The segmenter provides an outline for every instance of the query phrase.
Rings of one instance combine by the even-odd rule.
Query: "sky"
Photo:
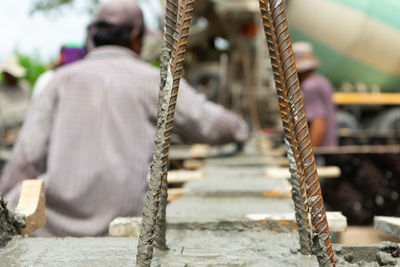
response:
[[[5,57],[11,54],[17,49],[21,52],[31,55],[39,54],[40,57],[44,62],[57,58],[58,51],[63,43],[74,43],[83,44],[85,39],[85,29],[91,19],[91,15],[85,11],[83,4],[87,3],[87,0],[76,0],[77,4],[73,7],[67,7],[56,13],[43,13],[41,12],[29,15],[32,0],[1,0],[2,4],[0,10],[0,62]],[[142,8],[146,25],[148,29],[155,30],[159,25],[158,19],[162,12],[159,0],[137,0]],[[104,2],[105,0],[99,1]]]
[[[16,50],[32,55],[39,53],[40,58],[45,61],[56,58],[60,47],[64,43],[68,42],[79,43],[84,43],[85,35],[85,29],[90,20],[90,15],[81,8],[67,8],[60,12],[52,14],[40,13],[29,15],[29,11],[31,6],[31,0],[1,0],[2,4],[0,10],[0,61],[5,57],[11,54]]]

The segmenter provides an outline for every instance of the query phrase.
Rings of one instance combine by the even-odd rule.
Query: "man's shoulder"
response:
[[[64,66],[60,67],[56,72],[56,76],[60,78],[68,76],[75,76],[77,75],[82,76],[82,74],[90,75],[102,75],[103,72],[108,72],[114,68],[116,70],[120,73],[132,73],[130,74],[140,73],[140,77],[145,78],[154,78],[159,77],[159,69],[139,59],[134,57],[129,57],[113,58],[108,58],[100,59],[86,58],[81,60],[77,62]]]
[[[54,78],[59,78],[65,76],[72,75],[78,73],[82,73],[83,70],[87,69],[87,61],[84,59],[81,60],[67,65],[66,65],[58,67],[54,72],[53,75]]]

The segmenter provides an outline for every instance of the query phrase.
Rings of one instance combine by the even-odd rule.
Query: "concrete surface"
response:
[[[278,233],[270,231],[196,231],[169,230],[167,236],[170,249],[168,252],[156,252],[152,266],[171,266],[175,267],[184,266],[295,266],[318,266],[316,259],[310,256],[303,256],[295,252],[297,246],[296,233]],[[136,253],[137,238],[106,238],[20,238],[10,242],[6,248],[0,250],[0,267],[18,266],[134,266]]]
[[[193,266],[260,266],[279,267],[283,266],[318,267],[318,262],[314,256],[303,256],[298,251],[297,232],[292,231],[283,233],[275,231],[263,230],[232,231],[168,230],[167,235],[168,245],[170,249],[166,252],[156,251],[154,255],[152,266],[188,267]],[[135,262],[137,242],[136,238],[101,237],[99,238],[17,238],[12,241],[4,248],[0,250],[0,267],[16,266],[17,267],[46,266],[52,267],[65,266],[89,267],[96,266],[134,266]],[[400,260],[390,256],[390,253],[384,252],[382,247],[361,245],[348,247],[342,246],[335,246],[336,261],[338,267],[378,266],[390,266],[389,263],[395,263],[391,266],[400,266]],[[378,263],[377,257],[384,258],[384,262]]]
[[[284,180],[270,179],[264,176],[264,165],[258,163],[251,166],[244,164],[233,166],[229,165],[230,159],[220,158],[207,161],[204,178],[186,184],[187,193],[167,206],[167,219],[168,223],[167,242],[170,249],[166,252],[156,251],[153,260],[152,266],[269,266],[294,266],[315,267],[319,264],[314,256],[303,256],[298,252],[299,248],[298,232],[276,223],[267,224],[249,220],[246,215],[253,213],[281,213],[293,212],[293,204],[290,198],[264,197],[263,192],[270,190],[287,190]],[[5,266],[134,266],[137,246],[137,238],[102,237],[98,238],[19,238],[12,241],[4,248],[0,250],[0,267]],[[387,251],[381,251],[379,247],[372,247],[367,250],[360,248],[350,249],[337,247],[337,266],[379,266],[377,255],[381,261],[394,262]],[[256,156],[236,156],[234,161],[246,163]],[[368,258],[363,252],[368,251]]]

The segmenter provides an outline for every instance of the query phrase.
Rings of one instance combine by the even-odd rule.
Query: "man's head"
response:
[[[113,0],[102,5],[93,21],[88,28],[90,37],[95,47],[106,45],[114,45],[126,47],[139,54],[140,54],[142,45],[142,39],[145,29],[142,12],[135,0]]]
[[[314,54],[313,48],[312,44],[311,44],[307,42],[297,42],[293,43],[293,50],[296,66],[297,71],[299,75],[300,81],[304,77],[313,72],[319,65],[319,61]]]

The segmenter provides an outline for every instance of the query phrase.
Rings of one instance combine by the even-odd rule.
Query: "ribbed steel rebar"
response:
[[[176,29],[178,9],[178,0],[167,0],[166,5],[165,17],[164,22],[164,34],[160,60],[160,73],[161,79],[160,86],[160,90],[164,89],[167,79],[167,75],[171,57],[171,52],[174,45],[174,36]],[[161,189],[159,209],[157,213],[156,224],[156,228],[155,230],[157,234],[155,235],[154,246],[157,248],[164,250],[168,249],[166,242],[166,207],[168,195],[168,184],[166,172],[157,173],[158,176],[161,175],[161,181],[162,185]],[[157,159],[162,162],[165,159],[161,158]],[[162,145],[165,146],[166,142]]]
[[[294,121],[294,128],[295,135],[299,149],[299,156],[303,165],[307,196],[307,202],[310,207],[310,212],[314,235],[313,242],[314,252],[317,256],[320,266],[326,266],[335,265],[331,239],[328,225],[316,167],[307,121],[305,115],[301,89],[297,74],[288,28],[284,5],[282,0],[269,0],[271,16],[272,17],[277,39],[280,63],[281,63],[287,92],[287,97]]]
[[[289,106],[283,72],[281,65],[274,26],[272,24],[272,19],[268,9],[269,5],[265,3],[265,0],[259,0],[260,8],[263,21],[264,29],[268,46],[277,94],[279,101],[280,113],[286,139],[288,143],[288,157],[290,160],[289,168],[290,168],[292,188],[292,197],[295,207],[296,221],[298,228],[300,240],[300,249],[302,254],[311,254],[311,233],[312,229],[309,217],[308,205],[306,204],[307,197],[305,188],[304,173],[301,161],[299,157],[299,151],[297,141],[295,137],[293,117]]]
[[[150,266],[153,253],[153,245],[155,240],[163,240],[159,235],[163,234],[165,239],[165,215],[163,225],[157,226],[157,220],[160,216],[160,209],[163,209],[165,214],[165,205],[161,203],[162,192],[166,189],[166,181],[168,165],[168,154],[169,150],[172,126],[180,81],[182,74],[185,50],[188,38],[191,16],[193,9],[194,0],[183,0],[179,10],[179,14],[175,30],[172,38],[173,42],[169,39],[171,35],[167,33],[169,28],[173,30],[173,25],[169,25],[165,27],[165,41],[169,43],[172,47],[171,56],[165,76],[165,84],[160,91],[158,107],[158,113],[154,152],[150,172],[150,178],[149,189],[143,210],[143,221],[138,243],[137,266]],[[158,231],[164,229],[164,233]],[[168,52],[163,54],[168,56]],[[169,13],[167,9],[166,15]],[[174,21],[172,16],[171,21]]]

